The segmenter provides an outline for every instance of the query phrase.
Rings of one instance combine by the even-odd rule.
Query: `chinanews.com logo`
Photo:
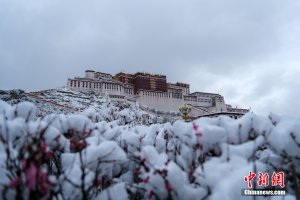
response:
[[[248,188],[246,189],[242,189],[241,191],[241,195],[246,196],[281,196],[285,195],[285,179],[284,172],[281,171],[277,173],[273,172],[272,174],[259,172],[257,174],[253,172],[250,171],[248,175],[244,177],[244,182],[246,182]]]

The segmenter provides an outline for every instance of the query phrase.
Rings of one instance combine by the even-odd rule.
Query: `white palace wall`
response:
[[[140,102],[140,103],[149,107],[150,108],[154,108],[158,110],[167,111],[174,111],[178,112],[179,107],[183,105],[184,103],[183,99],[173,98],[170,97],[168,93],[158,92],[140,91],[138,97],[137,95],[136,101]]]
[[[100,94],[106,94],[123,95],[127,95],[127,93],[132,94],[133,94],[133,89],[129,89],[127,88],[125,89],[123,85],[114,83],[113,82],[93,81],[81,79],[77,79],[75,80],[69,80],[67,84],[67,87],[75,91],[92,92],[94,92]]]

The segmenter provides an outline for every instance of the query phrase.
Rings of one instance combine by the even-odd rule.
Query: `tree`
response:
[[[190,117],[189,115],[191,111],[191,107],[189,105],[185,104],[179,108],[179,110],[183,119],[186,121],[188,121]]]

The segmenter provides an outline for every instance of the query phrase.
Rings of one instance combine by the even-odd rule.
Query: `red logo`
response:
[[[271,175],[272,186],[278,186],[278,185],[282,188],[286,187],[285,186],[284,179],[284,172],[281,171],[277,173],[273,172],[272,177]],[[269,175],[270,174],[266,173],[259,172],[258,174],[258,178],[257,182],[258,186],[263,186],[267,187],[269,184]],[[244,177],[244,181],[247,182],[248,188],[252,188],[252,182],[256,176],[256,173],[250,171],[248,176],[246,176]]]
[[[284,171],[283,173],[282,171],[277,173],[273,172],[272,177],[272,186],[276,186],[278,185],[282,188],[286,187],[285,186],[284,179]]]
[[[269,184],[269,174],[268,173],[262,174],[264,173],[259,172],[259,179],[257,183],[258,183],[258,186],[263,186],[263,184],[266,188]]]
[[[252,188],[252,181],[256,176],[256,174],[250,171],[248,176],[244,177],[244,181],[248,183],[248,188]]]

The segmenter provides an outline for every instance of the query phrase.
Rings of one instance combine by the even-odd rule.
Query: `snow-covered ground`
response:
[[[126,114],[127,120],[131,120],[129,118],[137,123],[147,125],[154,123],[173,122],[180,118],[180,113],[166,112],[150,109],[143,105],[136,105],[133,101],[121,102],[112,102],[107,98],[94,93],[86,93],[73,91],[66,88],[58,88],[36,92],[29,92],[27,93],[21,90],[0,91],[0,101],[1,99],[12,105],[25,101],[32,102],[37,108],[36,112],[37,116],[42,117],[51,114],[76,114],[84,112],[86,114],[91,113],[91,111],[96,111],[98,115],[94,120],[106,120],[107,122],[121,118],[123,118]],[[130,112],[131,117],[125,113]],[[124,121],[124,118],[119,120]]]
[[[246,189],[248,184],[245,180],[250,171],[257,174],[261,173],[270,175],[269,189],[274,180],[278,184],[277,189],[281,189],[282,184],[271,174],[285,172],[284,187],[287,196],[271,197],[256,196],[256,199],[299,199],[300,156],[300,122],[274,115],[266,116],[258,116],[250,113],[237,120],[226,117],[212,118],[203,118],[187,123],[180,120],[172,123],[144,125],[139,118],[143,113],[134,105],[122,109],[104,101],[100,103],[92,96],[88,101],[96,101],[94,106],[80,110],[82,104],[78,105],[72,100],[68,106],[80,109],[79,113],[61,114],[53,113],[38,118],[36,114],[39,109],[31,102],[21,102],[12,106],[0,100],[0,193],[1,199],[108,199],[114,200],[129,199],[209,199],[214,200],[253,199],[253,197],[241,196],[241,189]],[[264,188],[257,185],[253,179],[253,187]]]

